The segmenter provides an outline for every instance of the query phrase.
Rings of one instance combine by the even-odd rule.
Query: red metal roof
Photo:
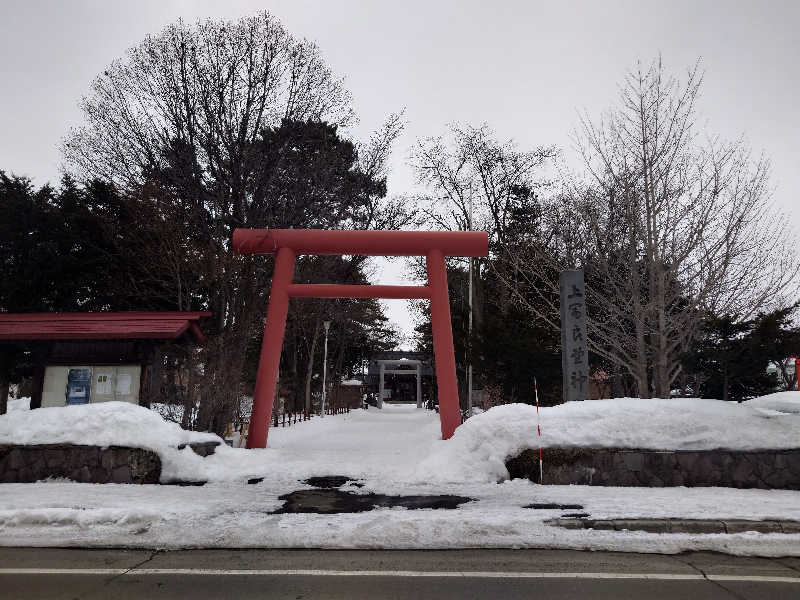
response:
[[[202,335],[196,323],[199,319],[211,316],[209,312],[96,312],[92,313],[0,313],[0,340],[69,340],[92,339],[176,339],[189,330],[202,342]]]

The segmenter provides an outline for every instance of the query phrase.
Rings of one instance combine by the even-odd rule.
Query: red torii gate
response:
[[[436,373],[439,401],[442,439],[450,439],[460,422],[460,415],[445,260],[446,256],[488,256],[488,234],[484,232],[438,232],[347,230],[293,230],[235,229],[233,235],[233,250],[241,254],[275,254],[275,263],[255,388],[247,444],[247,448],[265,448],[273,403],[290,297],[346,298],[430,299]],[[316,284],[292,284],[297,254],[329,255],[426,256],[428,283],[422,286]]]

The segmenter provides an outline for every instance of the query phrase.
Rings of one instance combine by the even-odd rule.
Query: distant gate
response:
[[[484,232],[432,232],[353,230],[292,230],[236,229],[233,235],[233,251],[242,254],[275,254],[275,264],[259,363],[247,444],[247,448],[265,448],[273,403],[290,297],[430,299],[436,373],[439,401],[442,439],[450,439],[460,422],[460,417],[445,260],[446,256],[488,256],[488,234]],[[428,285],[418,286],[318,284],[292,284],[297,254],[324,255],[421,256],[426,258]]]

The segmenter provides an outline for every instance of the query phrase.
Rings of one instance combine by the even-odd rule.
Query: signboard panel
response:
[[[573,271],[563,271],[560,275],[561,337],[562,343],[563,401],[588,400],[589,382],[589,373],[584,275],[580,269]]]
[[[90,401],[90,397],[92,381],[92,368],[80,367],[70,368],[67,375],[67,384],[65,394],[65,405],[88,404]]]

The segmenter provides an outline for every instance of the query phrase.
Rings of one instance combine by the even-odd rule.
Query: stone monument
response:
[[[560,272],[560,305],[562,352],[563,394],[564,401],[587,400],[589,391],[589,372],[588,355],[584,274],[582,270],[571,270]]]

